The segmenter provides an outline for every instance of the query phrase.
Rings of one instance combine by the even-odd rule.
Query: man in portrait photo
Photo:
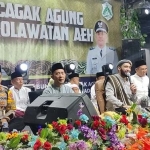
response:
[[[107,46],[106,43],[108,43],[108,26],[102,21],[97,21],[95,25],[94,31],[95,29],[95,34],[96,46],[92,48],[90,48],[87,55],[86,68],[86,74],[96,74],[98,72],[102,72],[102,66],[107,64],[111,63],[114,65],[114,69],[118,61],[118,57],[117,53],[115,49]],[[113,73],[115,73],[115,70],[113,70]]]

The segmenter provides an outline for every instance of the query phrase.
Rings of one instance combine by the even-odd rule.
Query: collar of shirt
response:
[[[142,78],[146,77],[146,75],[142,77],[138,76],[135,72],[135,77],[139,79],[144,79]]]
[[[57,90],[60,91],[62,90],[60,89],[62,89],[64,85],[62,85],[59,87],[55,86],[57,85],[52,84],[52,87]]]
[[[99,52],[102,50],[102,56],[105,56],[106,54],[106,52],[107,48],[106,50],[106,45],[102,48],[98,47],[97,45],[96,48]]]

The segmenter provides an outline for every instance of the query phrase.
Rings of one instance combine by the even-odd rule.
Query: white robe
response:
[[[148,76],[140,77],[136,74],[135,74],[131,76],[131,82],[136,86],[137,90],[136,94],[137,96],[138,102],[142,97],[146,96],[147,98],[148,94],[149,80]]]

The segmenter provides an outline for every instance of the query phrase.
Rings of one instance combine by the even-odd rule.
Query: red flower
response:
[[[52,147],[51,143],[50,143],[47,141],[46,141],[43,146],[44,149],[46,150],[50,150]]]
[[[106,134],[106,130],[104,128],[100,128],[98,131],[99,134],[103,140],[106,140],[107,138]]]
[[[58,125],[58,123],[54,121],[52,123],[53,128],[56,129],[57,129]]]
[[[72,130],[73,129],[73,125],[72,124],[68,124],[67,127],[68,130]]]
[[[24,134],[21,140],[24,142],[28,141],[29,134],[28,136],[28,134]]]
[[[100,119],[100,117],[98,116],[92,116],[92,119],[95,121]]]
[[[67,127],[66,125],[59,125],[59,127],[57,129],[60,134],[65,134]]]
[[[38,150],[41,146],[42,144],[40,140],[37,140],[33,147],[34,150]]]
[[[93,129],[97,129],[99,127],[100,123],[98,120],[94,120],[96,121],[93,121],[92,127]]]
[[[63,135],[64,141],[68,141],[69,139],[69,135],[65,134]]]
[[[140,115],[138,115],[138,122],[142,125],[140,126],[145,127],[147,123],[147,119],[143,117]]]
[[[75,123],[76,125],[81,126],[81,121],[80,120],[76,120]]]
[[[142,115],[138,115],[138,119],[142,119]]]
[[[101,120],[101,124],[103,127],[107,124],[106,123],[105,121]]]
[[[126,115],[122,115],[122,119],[121,117],[120,122],[125,124],[126,125],[130,122],[128,121]]]

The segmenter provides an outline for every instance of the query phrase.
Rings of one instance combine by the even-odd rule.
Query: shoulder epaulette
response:
[[[93,50],[95,48],[93,47],[92,47],[88,50]]]
[[[115,48],[109,47],[109,49],[115,51]]]

